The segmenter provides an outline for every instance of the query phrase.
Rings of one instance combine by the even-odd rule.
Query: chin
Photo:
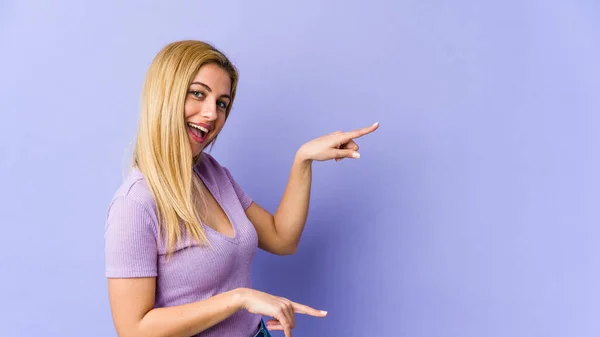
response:
[[[192,156],[195,158],[202,154],[207,147],[212,143],[212,140],[206,140],[206,142],[202,144],[197,143],[192,140],[190,140],[190,146],[192,150]]]
[[[190,141],[190,146],[192,154],[192,158],[193,156],[194,158],[200,155],[204,149],[204,146],[198,146],[200,145],[192,141]]]

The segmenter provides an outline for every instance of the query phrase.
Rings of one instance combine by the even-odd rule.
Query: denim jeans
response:
[[[272,337],[265,325],[263,320],[261,320],[259,326],[259,328],[257,332],[254,336],[255,337]]]

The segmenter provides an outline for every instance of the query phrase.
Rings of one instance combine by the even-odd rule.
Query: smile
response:
[[[206,140],[207,136],[211,129],[210,125],[209,125],[202,123],[197,124],[189,122],[187,123],[188,129],[188,131],[193,139],[198,143],[202,143]]]

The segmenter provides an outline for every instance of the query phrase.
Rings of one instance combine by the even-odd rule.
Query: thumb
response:
[[[283,331],[285,328],[276,320],[268,320],[266,323],[266,328],[269,330],[279,330]]]
[[[335,157],[338,158],[360,158],[360,154],[356,151],[351,149],[337,149],[335,153]]]

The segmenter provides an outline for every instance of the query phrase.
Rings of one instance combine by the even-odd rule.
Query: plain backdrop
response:
[[[228,122],[212,153],[259,204],[274,212],[285,186],[293,156],[300,144],[326,133],[382,123],[378,131],[360,140],[362,159],[315,163],[310,215],[298,254],[286,258],[258,252],[252,274],[255,287],[330,312],[326,320],[300,316],[293,336],[522,337],[600,336],[600,153],[600,5],[596,0],[560,1],[443,1],[439,0],[369,1],[1,1],[0,6],[0,188],[1,193],[0,326],[1,336],[114,337],[104,274],[104,222],[108,202],[120,184],[136,129],[142,80],[153,57],[166,43],[183,39],[203,39],[223,50],[241,70],[239,93]]]

